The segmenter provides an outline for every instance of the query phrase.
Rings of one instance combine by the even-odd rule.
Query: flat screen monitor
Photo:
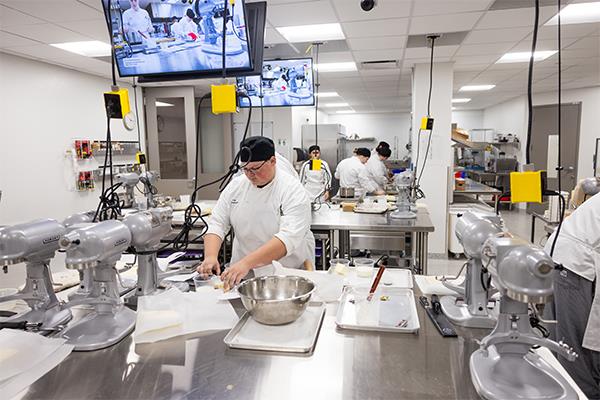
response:
[[[193,0],[192,2],[179,0],[102,0],[114,51],[116,63],[120,76],[154,76],[165,74],[207,73],[212,74],[223,69],[222,54],[222,25],[224,15],[228,18],[226,33],[225,66],[232,71],[252,70],[252,66],[246,22],[244,0],[238,0],[233,6],[224,0]]]
[[[260,107],[301,106],[314,106],[313,68],[311,58],[300,58],[302,59],[268,60],[263,61],[262,74],[258,76],[240,77],[237,80],[238,91],[246,93],[250,98],[253,107]],[[250,103],[247,97],[240,97],[239,107],[249,107]]]

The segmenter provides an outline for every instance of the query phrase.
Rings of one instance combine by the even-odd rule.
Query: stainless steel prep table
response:
[[[470,354],[478,347],[472,338],[442,338],[419,305],[418,310],[421,327],[419,335],[346,331],[335,328],[335,303],[329,306],[313,356],[297,356],[228,349],[222,341],[228,331],[221,331],[190,339],[178,338],[151,344],[136,345],[130,336],[111,348],[93,352],[72,353],[67,359],[31,386],[20,399],[217,399],[221,400],[346,399],[478,399],[472,385],[468,365]],[[472,330],[480,339],[487,331]],[[238,300],[233,303],[237,311],[241,311],[241,304]]]
[[[501,195],[501,191],[499,190],[475,181],[469,178],[465,178],[465,189],[456,189],[453,191],[454,195],[472,195],[479,200],[479,195],[491,195],[493,198],[495,208],[497,196]],[[494,211],[497,211],[496,207]]]
[[[390,217],[389,212],[384,214],[365,214],[341,211],[340,207],[323,205],[319,210],[313,211],[311,229],[329,232],[330,241],[333,242],[334,232],[339,231],[339,254],[350,254],[350,231],[356,231],[374,233],[409,233],[413,235],[413,252],[415,273],[427,274],[428,233],[435,231],[427,210],[419,210],[415,219],[394,219]],[[333,245],[330,249],[330,257],[333,258]]]

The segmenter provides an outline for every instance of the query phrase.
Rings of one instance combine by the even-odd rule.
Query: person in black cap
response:
[[[389,180],[389,174],[388,170],[384,164],[383,161],[387,160],[391,155],[391,150],[386,142],[381,142],[372,152],[372,155],[366,164],[367,169],[372,179],[376,184],[378,188],[378,191],[383,191]]]
[[[321,159],[320,147],[317,145],[311,145],[308,150],[310,157],[311,158],[303,163],[300,169],[300,180],[309,194],[312,201],[327,201],[330,195],[329,188],[331,184],[332,176],[327,162]],[[317,159],[320,163],[316,162]]]
[[[349,188],[354,188],[356,197],[369,192],[374,192],[377,194],[383,194],[377,191],[377,186],[371,178],[365,165],[371,156],[371,151],[366,148],[357,148],[354,155],[341,161],[336,168],[335,177],[340,180],[340,187]]]
[[[277,260],[284,266],[290,268],[299,268],[308,263],[314,266],[314,238],[310,230],[311,216],[310,201],[306,192],[297,178],[278,168],[273,140],[265,137],[250,137],[241,143],[241,159],[243,175],[235,177],[221,194],[208,222],[208,230],[204,237],[205,259],[197,269],[200,274],[207,276],[212,273],[220,274],[220,265],[217,258],[223,240],[231,228],[235,232],[230,266],[220,275],[226,287],[232,288],[254,268],[266,266]]]

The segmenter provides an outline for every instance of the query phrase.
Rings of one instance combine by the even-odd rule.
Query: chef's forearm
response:
[[[243,262],[252,268],[260,267],[269,264],[274,260],[278,260],[284,257],[287,253],[286,247],[282,241],[276,237],[273,238],[253,252],[249,254],[241,260]]]
[[[222,239],[216,234],[209,233],[204,236],[204,246],[205,258],[217,258],[220,248],[222,244]]]

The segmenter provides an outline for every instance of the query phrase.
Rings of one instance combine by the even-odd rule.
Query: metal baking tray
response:
[[[370,302],[366,300],[369,292],[369,287],[345,287],[341,298],[336,317],[336,323],[339,328],[369,331],[375,331],[409,333],[418,333],[420,326],[414,295],[412,289],[393,287],[379,287]],[[406,326],[398,326],[401,320],[407,320]],[[383,296],[387,296],[387,300],[382,300]]]
[[[227,335],[224,339],[224,343],[230,348],[252,350],[291,353],[313,353],[326,310],[325,304],[321,302],[310,302],[306,310],[299,319],[289,324],[273,326],[259,323],[252,319],[249,313],[245,313],[236,325]]]

